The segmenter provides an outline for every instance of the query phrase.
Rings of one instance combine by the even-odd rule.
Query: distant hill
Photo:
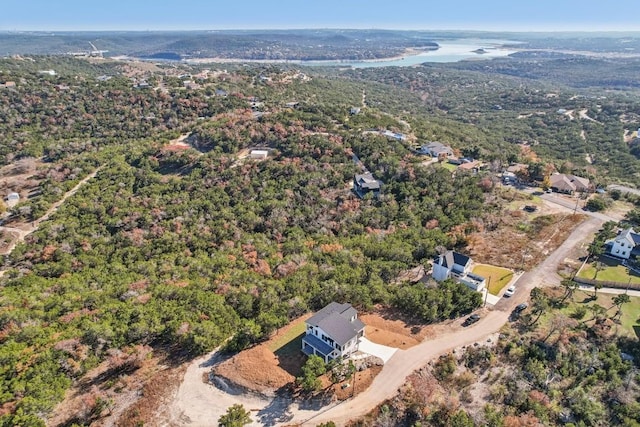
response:
[[[32,54],[53,55],[72,53],[89,53],[93,50],[92,43],[97,49],[106,51],[105,56],[125,55],[144,58],[155,58],[176,60],[190,58],[263,59],[268,60],[354,60],[384,58],[403,54],[408,48],[419,49],[437,49],[438,45],[433,39],[433,35],[409,31],[369,30],[255,30],[251,31],[201,31],[179,32],[62,32],[58,33],[40,32],[0,33],[0,56]]]

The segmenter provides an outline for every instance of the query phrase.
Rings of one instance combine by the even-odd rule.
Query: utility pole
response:
[[[483,306],[486,306],[488,296],[489,292],[490,283],[491,277],[489,277],[488,281],[488,285],[486,289],[485,290],[485,297]]]

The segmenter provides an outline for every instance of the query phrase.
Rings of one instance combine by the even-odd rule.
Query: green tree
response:
[[[630,302],[630,298],[629,295],[625,294],[619,294],[614,297],[613,300],[614,303],[617,308],[617,313],[613,316],[618,318],[621,316],[622,312],[622,305]]]
[[[296,382],[306,392],[313,392],[319,390],[321,386],[321,382],[319,376],[323,375],[326,371],[326,366],[323,359],[316,355],[310,355],[301,369],[301,375],[296,378]]]
[[[228,408],[226,414],[222,415],[218,420],[218,427],[241,427],[248,424],[252,423],[252,419],[250,417],[250,413],[246,410],[242,404],[235,404]]]
[[[531,323],[532,325],[537,323],[541,316],[549,310],[550,306],[549,299],[543,290],[538,288],[534,288],[531,292],[532,309],[532,313],[537,316]]]
[[[328,368],[331,380],[333,384],[348,380],[352,377],[356,370],[355,365],[352,360],[345,361],[341,359],[337,359],[329,362]]]
[[[601,289],[603,288],[603,284],[599,282],[597,282],[593,284],[594,292],[591,298],[594,300],[598,299],[597,298],[597,292]]]
[[[578,289],[579,285],[577,282],[571,279],[566,279],[562,280],[561,284],[565,289],[565,293],[560,303],[564,303],[564,301],[568,299],[572,299],[575,292]]]

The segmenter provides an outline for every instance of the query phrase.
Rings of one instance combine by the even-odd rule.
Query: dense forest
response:
[[[640,127],[635,99],[616,93],[595,98],[559,84],[543,83],[512,76],[484,75],[476,71],[426,66],[403,69],[350,70],[296,69],[289,66],[226,66],[214,70],[180,64],[140,65],[104,60],[41,57],[0,60],[0,162],[7,166],[25,158],[38,160],[37,193],[9,210],[4,225],[36,221],[62,195],[90,173],[97,173],[6,257],[0,284],[0,425],[37,426],[75,380],[104,360],[113,360],[111,371],[117,374],[147,355],[147,348],[189,358],[215,348],[233,336],[236,349],[258,342],[297,316],[333,301],[347,301],[365,311],[379,305],[405,311],[424,324],[458,317],[481,305],[479,294],[451,281],[435,289],[396,280],[403,271],[425,264],[443,248],[461,248],[485,215],[499,212],[500,205],[484,203],[495,189],[492,171],[453,173],[438,163],[426,167],[415,151],[416,144],[437,140],[493,165],[496,172],[511,162],[543,163],[581,172],[604,183],[620,180],[637,184],[639,162],[622,138],[625,130]],[[383,182],[381,195],[359,198],[350,190],[354,174],[367,170]],[[410,133],[409,140],[391,140],[371,129]],[[269,156],[256,162],[245,154],[253,147],[267,148]],[[576,111],[574,118],[556,112],[559,108]],[[361,113],[350,115],[350,108],[364,103]],[[579,117],[578,110],[585,110],[589,120]]]

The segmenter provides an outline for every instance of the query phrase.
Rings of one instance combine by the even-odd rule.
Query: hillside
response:
[[[61,56],[18,57],[0,60],[0,183],[5,192],[19,192],[20,202],[12,207],[2,203],[1,250],[6,255],[0,282],[0,425],[41,425],[72,385],[87,384],[87,404],[59,424],[90,424],[111,413],[110,394],[124,390],[134,395],[144,374],[162,366],[177,366],[225,343],[234,351],[262,342],[293,319],[333,301],[348,302],[364,311],[378,305],[408,312],[422,325],[465,316],[481,304],[480,295],[457,283],[428,287],[398,280],[407,271],[426,266],[444,247],[466,251],[471,238],[503,226],[520,231],[544,230],[556,216],[535,220],[515,213],[507,225],[499,220],[516,196],[502,190],[499,173],[512,162],[528,163],[533,171],[559,170],[589,176],[598,186],[614,182],[640,184],[632,134],[640,125],[638,102],[632,93],[604,86],[571,86],[550,76],[515,76],[494,70],[494,61],[469,65],[366,69],[304,68],[291,65],[155,63]],[[456,157],[478,158],[483,167],[470,171],[418,154],[416,147],[431,140],[450,145]],[[356,194],[352,189],[354,176],[367,171],[382,183],[380,193]],[[602,385],[610,375],[626,375],[629,365],[617,365],[588,380]],[[386,50],[406,45],[403,34],[382,33]],[[625,343],[609,339],[606,364]],[[521,347],[534,353],[535,331],[523,330],[531,340]],[[347,36],[332,41],[350,47],[358,44]],[[597,413],[623,416],[609,405]],[[592,351],[589,343],[581,341],[575,352]],[[572,337],[594,328],[585,321]],[[548,402],[571,404],[554,395]],[[549,410],[546,419],[555,421],[559,415]],[[250,155],[258,148],[267,158]]]

